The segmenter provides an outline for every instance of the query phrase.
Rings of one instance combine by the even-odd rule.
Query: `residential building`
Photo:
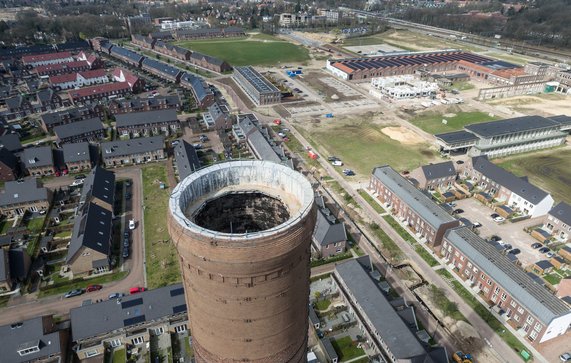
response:
[[[34,110],[31,104],[27,98],[21,95],[18,95],[4,99],[8,113],[14,114],[14,118],[21,117],[34,113]]]
[[[142,92],[144,89],[145,84],[144,79],[140,78],[133,73],[124,69],[120,68],[115,68],[112,73],[112,77],[115,82],[126,82],[129,86],[131,92],[136,94]]]
[[[4,147],[0,147],[0,181],[11,181],[16,180],[19,175],[19,165],[18,160],[14,154],[10,151]]]
[[[46,132],[51,132],[54,127],[62,125],[69,124],[74,122],[97,117],[101,117],[104,113],[103,107],[99,105],[85,105],[87,106],[74,107],[61,111],[43,114],[40,118],[42,129]]]
[[[52,53],[33,55],[26,55],[21,58],[22,63],[26,66],[33,67],[44,65],[62,63],[66,63],[75,61],[70,52],[59,52],[57,53]]]
[[[90,148],[90,144],[87,142],[77,142],[75,143],[67,143],[62,146],[64,162],[68,170],[73,173],[83,171],[90,171],[94,163],[91,155]]]
[[[149,58],[145,58],[142,62],[142,69],[156,76],[174,83],[179,83],[180,79],[183,72],[178,68],[167,64],[160,61]]]
[[[326,205],[323,196],[316,196],[316,204],[318,208],[316,223],[312,238],[312,248],[323,258],[328,258],[345,252],[347,241],[347,235],[344,223],[337,220],[337,219],[330,209]]]
[[[26,211],[37,212],[43,210],[48,211],[51,200],[51,194],[49,190],[41,186],[40,182],[34,178],[28,178],[23,181],[9,181],[5,183],[4,189],[0,195],[0,213],[8,218],[12,218],[16,216],[23,216]]]
[[[0,147],[2,147],[14,153],[17,153],[23,150],[23,148],[19,138],[18,134],[14,133],[9,133],[11,134],[5,134],[1,136],[0,137]]]
[[[164,151],[164,136],[151,136],[153,137],[140,138],[129,140],[119,140],[101,143],[102,156],[104,164],[108,167],[114,167],[127,165],[138,164],[162,160],[166,158],[166,154]]]
[[[117,82],[87,87],[82,88],[78,90],[71,90],[67,93],[74,103],[83,102],[98,101],[104,99],[111,99],[123,96],[131,92],[131,87],[128,82]]]
[[[30,362],[47,363],[66,363],[68,354],[67,349],[69,337],[69,332],[65,329],[60,328],[52,315],[44,315],[30,319],[13,323],[9,325],[0,326],[0,335],[2,338],[2,344],[0,347],[0,355],[3,361],[13,363],[26,363]]]
[[[543,229],[547,230],[553,236],[563,243],[571,242],[571,205],[564,202],[561,202],[558,204],[549,211],[544,220]]]
[[[173,37],[178,40],[185,39],[206,39],[217,38],[234,37],[245,36],[245,33],[243,29],[234,27],[229,27],[227,28],[211,28],[189,29],[177,29],[172,32]]]
[[[337,264],[332,276],[335,284],[335,290],[339,291],[341,297],[348,307],[348,314],[358,320],[357,326],[365,340],[364,345],[378,355],[382,356],[384,361],[393,362],[411,362],[442,363],[449,362],[445,349],[441,347],[435,348],[429,351],[418,339],[415,334],[396,311],[370,275],[371,268],[369,256],[364,256],[360,258]],[[419,328],[415,318],[414,324]]]
[[[434,135],[442,153],[461,153],[466,152],[471,156],[486,155],[491,158],[500,157],[558,146],[564,144],[571,125],[570,119],[565,116],[544,117],[540,116],[524,116],[514,118],[467,125],[464,130]]]
[[[454,269],[462,279],[471,284],[473,289],[481,293],[482,298],[490,304],[495,305],[494,309],[501,309],[505,311],[505,318],[510,325],[532,343],[542,343],[566,333],[571,323],[571,311],[565,303],[557,298],[542,286],[536,283],[522,270],[514,266],[510,260],[483,239],[465,227],[461,227],[447,231],[440,253]]]
[[[437,204],[427,195],[413,186],[411,182],[406,179],[389,166],[385,166],[374,168],[369,187],[370,189],[374,191],[375,195],[392,214],[400,221],[406,224],[416,236],[426,241],[431,247],[436,248],[441,244],[444,234],[447,230],[458,226],[459,222]]]
[[[214,94],[210,88],[204,80],[199,77],[193,75],[189,73],[185,73],[181,76],[180,85],[183,87],[191,90],[196,102],[197,108],[204,109],[215,103]]]
[[[54,75],[84,71],[90,70],[91,68],[90,64],[84,60],[71,61],[73,62],[51,64],[38,66],[33,69],[33,72],[37,74],[40,77],[50,76]]]
[[[409,177],[418,188],[422,190],[431,190],[440,191],[446,190],[452,187],[457,177],[457,173],[455,169],[453,161],[448,161],[440,163],[425,165],[413,170],[410,174]]]
[[[110,55],[123,61],[126,63],[136,67],[141,67],[142,62],[145,57],[137,53],[122,47],[116,46],[118,45],[113,45],[110,49]]]
[[[281,92],[270,82],[252,67],[248,66],[246,67],[235,67],[235,71],[233,77],[236,82],[254,102],[257,106],[279,103],[281,100]]]
[[[105,138],[105,129],[100,119],[96,117],[96,118],[78,121],[71,124],[62,125],[54,127],[54,132],[60,145],[67,143],[90,141],[97,141]]]
[[[29,175],[36,177],[47,176],[53,175],[55,171],[55,167],[54,163],[52,150],[50,146],[41,146],[37,147],[25,148],[20,158],[23,163],[25,168]]]
[[[50,76],[49,79],[50,86],[60,90],[80,88],[80,87],[89,86],[97,84],[108,83],[109,79],[105,70],[103,69],[96,69],[74,73],[70,73]]]
[[[90,68],[88,69],[93,69],[102,68],[104,67],[104,63],[96,54],[92,53],[87,53],[83,51],[82,51],[75,57],[80,61],[87,62]]]
[[[108,300],[71,309],[70,314],[73,348],[72,349],[80,360],[96,357],[103,357],[105,350],[109,347],[113,348],[130,347],[135,348],[149,344],[151,336],[174,333],[186,333],[188,321],[184,290],[181,284],[176,284],[124,297],[119,300]]]
[[[560,249],[559,248],[558,254],[566,260],[571,262],[571,247],[565,246]]]
[[[526,178],[518,177],[502,168],[492,163],[484,156],[470,158],[464,165],[463,177],[467,178],[480,190],[488,194],[500,202],[502,202],[511,209],[523,215],[528,215],[533,218],[545,215],[550,211],[553,205],[554,201],[550,194],[528,182]]]
[[[201,168],[201,163],[197,154],[196,150],[193,146],[182,139],[178,139],[178,143],[174,148],[174,156],[176,169],[179,176],[179,180],[182,180],[195,171]]]
[[[149,49],[153,49],[156,41],[157,40],[150,37],[146,37],[142,35],[132,34],[131,37],[131,42],[136,45],[145,48]]]
[[[155,44],[154,50],[166,55],[176,58],[183,61],[189,61],[192,53],[190,50],[158,40]]]
[[[39,106],[39,111],[44,112],[50,110],[54,110],[62,107],[68,102],[64,102],[58,93],[53,90],[48,88],[49,89],[45,89],[39,90],[36,94],[36,101]]]
[[[0,292],[4,293],[12,290],[13,282],[10,274],[9,253],[8,249],[0,248]]]
[[[88,202],[81,206],[76,217],[66,260],[66,265],[68,265],[74,277],[85,275],[101,273],[106,272],[110,270],[110,264],[112,240],[112,225],[113,213],[110,211],[94,203]]]
[[[219,103],[215,102],[208,107],[208,112],[203,113],[203,121],[208,129],[220,130],[224,130],[232,127],[232,117],[230,116],[230,112],[226,105],[220,105]]]
[[[82,191],[79,202],[80,206],[89,203],[95,204],[113,213],[115,190],[115,174],[111,171],[109,171],[99,166],[95,166],[92,170],[86,177],[82,186]]]
[[[195,65],[215,72],[222,73],[231,71],[232,67],[225,61],[208,55],[196,52],[192,52],[190,58],[190,62]]]
[[[177,113],[175,109],[166,109],[162,110],[141,112],[135,112],[119,114],[115,115],[117,133],[124,137],[143,137],[162,134],[168,136],[180,129],[180,123],[177,117]]]
[[[287,27],[296,27],[305,24],[309,23],[311,20],[311,15],[307,14],[296,14],[286,13],[282,13],[280,14],[279,15],[279,22],[280,26]]]
[[[177,95],[168,95],[166,96],[160,96],[144,98],[136,98],[119,100],[115,99],[109,103],[108,107],[111,114],[119,114],[135,112],[141,112],[171,109],[177,111],[181,111],[181,98]]]
[[[546,260],[539,260],[541,261],[537,261],[530,265],[527,269],[531,271],[536,274],[541,276],[545,274],[551,273],[554,267],[554,266],[550,261]]]

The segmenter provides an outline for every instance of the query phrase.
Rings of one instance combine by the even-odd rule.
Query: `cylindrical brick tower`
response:
[[[315,222],[314,193],[309,181],[296,171],[276,163],[250,160],[220,163],[195,172],[180,182],[174,190],[169,201],[169,232],[179,253],[195,355],[198,363],[240,362],[261,363],[298,363],[306,360],[310,266],[310,244]]]

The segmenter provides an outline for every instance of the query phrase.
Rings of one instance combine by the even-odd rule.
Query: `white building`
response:
[[[380,77],[371,79],[371,87],[370,94],[378,98],[405,99],[424,97],[430,97],[435,95],[439,91],[439,87],[436,83],[432,82],[423,81],[412,75],[399,75],[401,76]]]

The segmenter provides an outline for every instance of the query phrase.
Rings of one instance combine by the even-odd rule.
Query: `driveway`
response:
[[[459,216],[469,219],[473,223],[478,222],[482,224],[482,227],[478,228],[481,237],[487,239],[493,235],[497,235],[505,242],[510,244],[515,248],[519,248],[522,252],[517,256],[524,267],[543,259],[547,258],[537,250],[530,246],[537,241],[522,229],[529,225],[529,221],[526,220],[515,223],[506,222],[499,224],[493,221],[490,216],[493,212],[493,210],[485,206],[478,201],[472,198],[462,200],[456,201],[457,207],[466,211]]]

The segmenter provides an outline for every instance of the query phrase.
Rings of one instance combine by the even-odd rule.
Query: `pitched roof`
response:
[[[140,138],[128,140],[118,140],[101,143],[102,156],[105,158],[138,154],[158,150],[164,148],[164,136],[154,136],[152,137]]]
[[[43,61],[47,61],[67,58],[71,58],[72,56],[70,52],[59,52],[55,53],[51,53],[35,55],[23,56],[22,58],[22,62],[25,63],[33,63]]]
[[[42,186],[38,180],[34,178],[28,178],[23,181],[9,181],[5,183],[4,190],[0,194],[0,206],[8,206],[17,203],[22,203],[48,200],[48,190]]]
[[[10,151],[3,147],[0,147],[0,161],[4,164],[11,169],[15,169],[18,164],[18,161],[15,155]]]
[[[554,318],[571,313],[568,307],[544,288],[536,283],[521,269],[514,267],[513,263],[491,245],[464,226],[446,231],[445,238],[465,255],[467,259],[476,265],[514,298],[518,303],[522,305],[537,318],[541,320],[544,324],[548,324]]]
[[[115,174],[111,171],[105,169],[99,166],[95,166],[85,179],[82,187],[82,191],[80,199],[80,204],[84,204],[89,202],[95,198],[108,203],[112,208],[114,204],[115,184]]]
[[[422,166],[421,169],[427,180],[432,180],[456,175],[456,171],[454,167],[454,162],[450,161],[440,163],[432,164]]]
[[[549,269],[554,267],[552,263],[550,261],[546,260],[541,260],[534,263],[535,265],[543,270]]]
[[[38,147],[25,148],[20,158],[26,167],[27,168],[50,166],[54,166],[52,150],[50,146],[38,146]]]
[[[61,63],[41,65],[35,66],[34,71],[38,73],[55,72],[63,72],[70,69],[85,68],[89,68],[89,63],[84,60],[77,60],[79,61],[74,61]]]
[[[59,98],[59,97],[55,91],[50,88],[46,88],[48,89],[43,89],[37,92],[36,96],[39,102],[44,103],[50,103],[54,97]]]
[[[185,179],[189,175],[201,167],[201,164],[195,149],[193,146],[182,139],[179,139],[179,143],[175,146],[174,151],[174,155],[180,180]]]
[[[85,339],[98,336],[109,332],[127,328],[133,325],[151,321],[155,321],[179,314],[186,314],[186,303],[182,284],[176,284],[124,297],[120,300],[110,300],[71,309],[70,313],[72,336],[72,341],[76,342]]]
[[[73,229],[71,240],[66,259],[66,263],[70,263],[74,259],[81,247],[85,247],[106,255],[109,257],[111,246],[111,240],[112,220],[113,216],[112,212],[96,204],[88,202],[80,207],[80,215],[76,217]]]
[[[206,62],[214,65],[221,66],[221,65],[226,62],[222,60],[221,59],[204,54],[196,52],[192,52],[191,57],[189,58],[193,59],[202,61],[202,60],[206,61]]]
[[[179,68],[174,67],[160,61],[149,58],[145,58],[142,63],[143,68],[146,67],[171,77],[175,77],[182,72]]]
[[[485,156],[472,157],[472,163],[474,170],[478,171],[488,178],[535,205],[539,203],[550,195],[543,190],[523,179],[490,162]]]
[[[82,88],[78,90],[71,90],[67,93],[73,98],[79,98],[86,97],[92,95],[98,96],[98,95],[110,92],[117,91],[127,91],[130,89],[130,85],[126,82],[116,82],[110,83],[100,85],[96,85]]]
[[[0,326],[0,334],[3,343],[0,347],[0,355],[5,362],[16,363],[28,362],[51,356],[67,354],[61,351],[60,333],[55,325],[48,325],[52,320],[45,317],[41,316],[9,325]],[[18,350],[38,345],[39,351],[21,356],[18,352]]]
[[[19,151],[23,148],[18,135],[14,133],[15,134],[7,134],[0,136],[0,147],[3,147],[12,152]]]
[[[10,273],[9,275],[10,270],[9,261],[9,254],[7,250],[3,248],[0,248],[0,282],[5,282],[8,280]]]
[[[558,219],[569,226],[571,226],[571,205],[564,202],[561,202],[554,207],[553,207],[549,213],[549,214]]]
[[[541,116],[523,116],[509,119],[472,124],[465,126],[465,129],[481,137],[487,138],[504,135],[541,129],[553,127],[557,127],[559,123]]]
[[[128,59],[136,63],[140,62],[144,57],[141,55],[125,48],[114,45],[111,49],[111,54],[115,54],[123,58]]]
[[[62,146],[64,159],[65,163],[74,162],[91,161],[89,146],[89,142],[79,142],[77,143],[67,143]]]
[[[316,223],[313,236],[317,242],[322,246],[326,246],[333,243],[346,241],[347,239],[346,231],[344,223],[337,221],[332,215],[328,208],[318,208]]]
[[[442,224],[455,221],[453,217],[430,199],[429,197],[415,187],[391,167],[386,165],[373,169],[373,175],[377,178],[390,190],[408,205],[409,208],[413,210],[423,219],[435,229],[438,229]]]
[[[71,137],[79,136],[93,132],[101,131],[105,130],[99,117],[79,121],[68,124],[61,125],[54,127],[54,133],[60,140]]]
[[[135,74],[131,72],[121,68],[115,68],[112,73],[112,75],[116,81],[121,82],[126,82],[132,87],[139,79]]]
[[[213,95],[213,92],[203,79],[188,73],[184,73],[181,78],[181,84],[185,85],[185,84],[191,87],[198,101],[201,102],[208,96]]]
[[[161,123],[168,122],[178,121],[177,114],[175,109],[162,109],[164,110],[159,110],[140,112],[134,112],[115,115],[116,123],[116,128],[144,125]]]

